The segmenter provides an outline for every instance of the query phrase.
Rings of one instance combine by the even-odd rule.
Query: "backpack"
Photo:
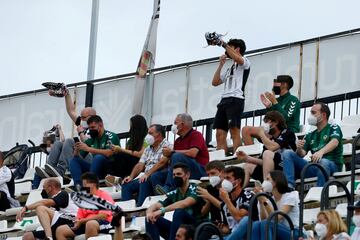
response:
[[[19,179],[23,178],[29,166],[29,162],[30,156],[32,152],[29,147],[25,144],[21,144],[14,147],[7,152],[4,157],[4,165],[5,165],[12,170],[13,174],[12,179]]]

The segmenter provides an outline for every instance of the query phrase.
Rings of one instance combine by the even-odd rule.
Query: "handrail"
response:
[[[300,195],[299,214],[299,236],[302,236],[303,220],[304,201],[304,185],[305,175],[309,168],[311,167],[315,167],[319,168],[324,176],[325,176],[326,182],[329,180],[329,177],[326,171],[320,164],[316,163],[309,163],[302,169],[301,174],[301,182]]]
[[[290,228],[290,240],[294,239],[295,230],[294,225],[292,221],[289,216],[285,213],[279,210],[278,210],[271,213],[266,222],[265,229],[265,240],[267,240],[268,239],[269,229],[271,222],[272,218],[276,217],[275,220],[273,235],[273,239],[278,239],[276,238],[277,234],[277,229],[278,219],[277,215],[281,215],[288,221]]]
[[[355,185],[355,179],[356,161],[356,148],[358,143],[360,139],[360,134],[359,134],[353,139],[352,146],[352,153],[351,170],[351,199],[349,203],[349,205],[353,205],[354,203]]]
[[[277,206],[274,199],[269,195],[266,193],[262,192],[253,196],[250,201],[248,211],[249,213],[248,218],[247,235],[247,239],[253,239],[251,238],[252,232],[252,228],[253,222],[252,218],[253,216],[253,212],[252,210],[254,206],[254,204],[257,204],[257,201],[258,197],[264,196],[265,197],[272,203],[274,210],[274,211],[278,211]]]
[[[333,179],[328,181],[327,181],[323,187],[321,194],[321,198],[320,207],[321,210],[325,210],[329,208],[329,188],[331,185],[335,185],[339,186],[343,188],[346,194],[348,205],[353,205],[349,202],[351,202],[351,195],[349,191],[344,183],[339,181],[340,180]],[[350,227],[351,221],[352,213],[353,212],[348,209],[347,212],[347,226],[349,233],[350,231]]]

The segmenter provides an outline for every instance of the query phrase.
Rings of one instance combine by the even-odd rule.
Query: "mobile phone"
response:
[[[81,142],[80,141],[78,137],[74,137],[73,139],[75,143]]]

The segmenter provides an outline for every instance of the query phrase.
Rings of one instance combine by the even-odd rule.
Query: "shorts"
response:
[[[243,113],[245,100],[243,99],[233,97],[229,97],[227,98],[223,98],[217,106],[217,110],[214,121],[213,128],[214,129],[221,129],[228,132],[229,128],[240,128],[241,122],[241,114]]]
[[[109,222],[105,220],[96,220],[99,224],[100,231],[98,232],[106,234],[110,232],[109,231],[113,228]],[[86,224],[82,224],[78,229],[74,230],[73,231],[75,235],[78,235],[85,234]],[[75,225],[73,223],[68,226],[71,228]]]
[[[73,221],[67,218],[65,218],[59,217],[57,221],[51,226],[52,234],[54,237],[56,233],[56,230],[59,226],[64,225],[72,224],[73,222]],[[42,230],[38,231],[32,231],[33,234],[36,239],[45,239],[46,237],[45,232]]]

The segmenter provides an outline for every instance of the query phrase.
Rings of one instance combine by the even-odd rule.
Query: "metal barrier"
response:
[[[316,167],[320,169],[326,180],[326,183],[329,179],[329,177],[326,171],[320,164],[316,163],[309,163],[302,169],[301,174],[301,184],[300,195],[299,214],[299,236],[302,236],[303,220],[304,201],[304,185],[305,175],[309,168],[312,167]]]
[[[323,187],[321,194],[321,198],[320,207],[321,210],[325,210],[329,208],[329,196],[328,192],[329,188],[331,185],[335,185],[339,186],[343,188],[346,194],[348,205],[353,205],[349,203],[351,202],[351,195],[349,191],[344,183],[339,181],[340,180],[333,179],[328,181],[327,181]],[[350,227],[351,221],[352,213],[353,212],[348,209],[347,212],[347,226],[349,233],[350,231]]]
[[[247,231],[247,239],[253,239],[251,238],[252,232],[252,228],[253,222],[252,218],[253,216],[253,212],[252,210],[254,206],[254,204],[257,204],[257,199],[262,196],[267,198],[271,202],[274,209],[274,211],[278,211],[277,206],[274,199],[269,195],[267,193],[263,193],[263,192],[257,194],[251,198],[249,206],[249,210]]]
[[[292,221],[289,216],[285,213],[279,210],[278,210],[271,213],[266,222],[265,229],[265,240],[269,239],[268,238],[269,230],[271,222],[271,221],[275,216],[274,228],[273,235],[273,239],[277,239],[276,237],[277,235],[278,215],[282,215],[287,221],[289,223],[290,229],[290,240],[294,239],[294,235],[295,231],[294,225]]]

